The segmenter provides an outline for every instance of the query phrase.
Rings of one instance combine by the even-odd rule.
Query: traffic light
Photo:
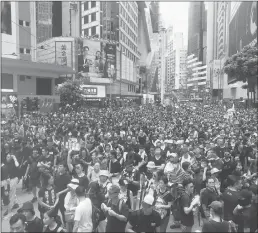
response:
[[[32,111],[32,102],[30,98],[28,97],[27,96],[25,103],[26,101],[26,110],[28,111]]]

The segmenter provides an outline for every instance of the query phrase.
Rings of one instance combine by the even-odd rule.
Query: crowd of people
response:
[[[184,232],[192,232],[195,224],[203,232],[257,232],[257,131],[256,109],[235,108],[230,111],[222,104],[199,104],[183,103],[169,108],[151,105],[100,109],[94,108],[64,114],[61,111],[47,114],[34,113],[28,114],[21,118],[14,117],[3,122],[1,134],[2,149],[1,153],[2,159],[1,179],[2,189],[2,205],[8,206],[4,216],[17,211],[10,219],[10,232],[165,232],[173,229]],[[33,199],[19,207],[17,203],[16,189],[19,182],[23,183],[23,189],[33,194]],[[39,213],[38,217],[32,203],[37,203]],[[173,224],[168,226],[170,219],[173,219]]]

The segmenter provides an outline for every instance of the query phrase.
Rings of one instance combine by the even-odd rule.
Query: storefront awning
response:
[[[71,74],[75,74],[75,72],[72,68],[53,64],[40,63],[36,62],[22,60],[18,59],[14,59],[2,57],[2,73],[15,73],[21,75],[33,76],[42,77],[48,77],[57,78],[61,75]]]

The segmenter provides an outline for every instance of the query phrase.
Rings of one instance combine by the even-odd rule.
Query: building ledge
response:
[[[30,61],[26,61],[18,59],[14,59],[2,57],[2,73],[16,73],[20,75],[24,75],[42,77],[48,77],[57,78],[61,75],[71,74],[75,74],[75,71],[72,70],[72,68],[51,64],[34,62]]]

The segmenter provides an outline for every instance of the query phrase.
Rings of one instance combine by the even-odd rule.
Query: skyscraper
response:
[[[206,30],[207,14],[205,8],[204,2],[190,2],[188,18],[188,55],[194,54],[198,59],[200,61],[204,64],[206,63],[206,48],[205,50],[206,42],[206,34],[207,28]]]
[[[53,29],[52,22],[52,6],[53,2],[49,1],[39,1],[37,2],[36,3],[36,29],[37,43],[43,42],[44,41],[52,37],[52,27]]]

